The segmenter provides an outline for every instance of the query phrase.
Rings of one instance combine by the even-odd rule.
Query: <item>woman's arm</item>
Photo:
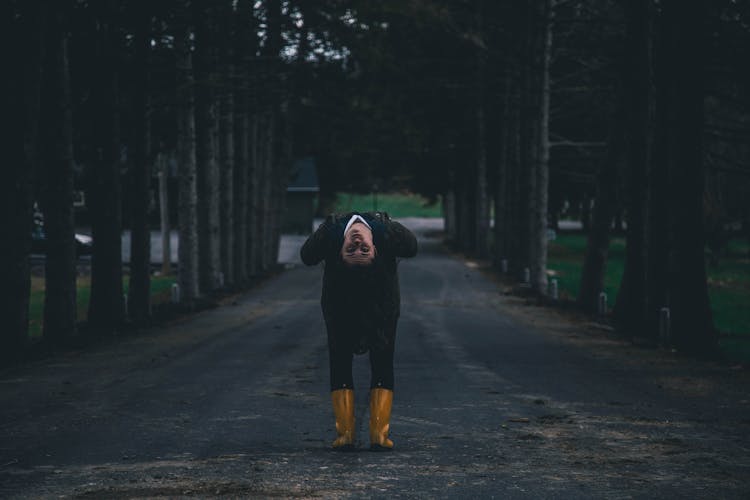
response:
[[[329,254],[333,245],[332,230],[334,222],[332,215],[329,215],[321,225],[317,229],[305,242],[301,248],[300,255],[303,263],[309,266],[317,264],[326,258]]]

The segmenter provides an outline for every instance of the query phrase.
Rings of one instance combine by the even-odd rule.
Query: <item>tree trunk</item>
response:
[[[149,93],[149,57],[151,38],[151,13],[147,3],[143,3],[135,39],[137,67],[139,72],[135,98],[135,121],[134,127],[136,134],[133,149],[133,180],[132,195],[133,199],[132,214],[130,276],[128,298],[128,311],[133,321],[137,324],[146,322],[150,316],[150,287],[151,243],[149,221],[151,170]]]
[[[273,215],[274,200],[273,195],[273,167],[275,160],[276,122],[276,113],[272,111],[267,114],[264,121],[265,129],[262,134],[261,145],[262,151],[260,184],[261,182],[261,199],[260,220],[261,236],[260,269],[263,273],[271,267]]]
[[[658,325],[660,308],[669,306],[667,285],[668,279],[668,267],[670,263],[670,249],[672,245],[671,211],[672,207],[670,183],[668,164],[667,133],[668,128],[667,93],[664,83],[660,81],[657,86],[655,105],[655,120],[654,143],[649,174],[648,205],[647,212],[648,216],[647,253],[646,298],[647,302],[646,321],[640,332],[646,338],[657,339],[659,334]]]
[[[457,236],[456,219],[457,219],[456,212],[456,195],[453,189],[448,189],[443,196],[443,207],[444,231],[446,240],[450,242],[454,242]]]
[[[255,222],[256,238],[255,245],[256,249],[255,258],[255,265],[257,273],[261,274],[265,271],[264,262],[264,247],[266,239],[266,220],[267,206],[269,201],[266,186],[267,174],[266,176],[267,165],[266,161],[267,153],[266,147],[268,132],[267,116],[260,114],[256,118],[256,122],[255,139],[256,143],[255,152],[256,163],[254,179],[256,184],[255,187],[256,194],[255,199]]]
[[[98,7],[97,23],[99,34],[96,62],[101,80],[95,90],[96,115],[95,138],[99,153],[93,168],[89,193],[93,246],[91,265],[91,292],[88,314],[88,324],[102,334],[110,333],[118,329],[123,319],[122,236],[122,221],[120,163],[120,134],[119,125],[117,60],[119,51],[114,24],[117,14],[114,2],[110,0]]]
[[[552,43],[552,30],[551,26],[552,6],[551,0],[535,0],[531,12],[531,27],[532,67],[530,76],[530,104],[531,118],[529,166],[531,170],[531,186],[528,206],[531,217],[529,228],[529,250],[532,289],[542,295],[547,294],[547,217],[549,174],[549,102],[550,98],[549,79],[549,71]]]
[[[271,269],[277,265],[281,238],[283,216],[286,205],[286,191],[288,186],[289,172],[292,162],[292,153],[291,108],[287,88],[279,114],[279,127],[278,127],[275,158],[277,159],[272,166],[273,211],[272,218],[271,246],[269,260]]]
[[[44,133],[44,182],[41,196],[47,242],[45,266],[45,287],[43,341],[53,346],[65,345],[76,333],[76,256],[74,234],[73,201],[73,163],[71,101],[68,55],[67,16],[66,7],[55,2],[50,13],[51,26],[46,35],[49,41],[47,52],[47,72],[44,77],[45,95],[43,99]]]
[[[587,235],[590,230],[591,226],[591,213],[592,201],[591,197],[589,193],[584,193],[581,200],[580,217],[581,225],[583,233]]]
[[[199,294],[198,259],[197,187],[196,147],[194,81],[192,62],[192,51],[189,40],[190,32],[188,21],[189,1],[184,0],[178,8],[181,23],[175,36],[175,49],[178,80],[176,96],[177,106],[177,135],[179,190],[178,198],[179,264],[178,280],[181,292],[181,301],[189,306],[193,304]]]
[[[626,45],[624,55],[623,88],[625,123],[625,156],[627,221],[625,261],[623,275],[614,309],[615,318],[630,332],[644,331],[647,319],[647,225],[648,211],[649,169],[652,159],[652,144],[654,129],[654,100],[652,59],[653,5],[651,0],[623,0],[626,16]]]
[[[247,154],[248,158],[246,168],[247,174],[247,209],[246,251],[247,273],[249,278],[257,276],[260,272],[259,264],[260,242],[259,212],[260,208],[260,186],[259,177],[260,145],[259,141],[260,127],[260,107],[261,97],[259,93],[261,74],[259,70],[260,64],[255,55],[257,48],[257,41],[255,25],[256,16],[254,12],[258,4],[249,0],[241,0],[239,4],[241,24],[248,30],[244,33],[250,42],[242,44],[242,53],[246,54],[242,65],[246,72],[245,85],[249,90],[245,93],[248,124]],[[241,20],[244,14],[246,21]]]
[[[242,284],[246,284],[251,275],[250,255],[251,229],[250,217],[251,209],[249,205],[251,198],[250,174],[251,170],[251,118],[250,114],[251,98],[249,88],[251,84],[250,71],[251,67],[250,56],[255,49],[253,42],[255,38],[253,19],[253,3],[249,0],[240,0],[237,4],[235,15],[234,63],[236,72],[235,88],[234,127],[235,164],[233,184],[234,188],[234,266],[237,280]]]
[[[457,224],[457,248],[463,252],[469,254],[473,254],[476,250],[475,244],[476,224],[477,219],[476,214],[476,203],[473,196],[475,187],[474,179],[475,173],[471,172],[458,179],[456,190]]]
[[[3,319],[4,327],[0,332],[0,366],[15,362],[21,358],[28,343],[28,320],[30,281],[29,253],[33,203],[31,186],[32,174],[38,161],[40,96],[43,64],[46,12],[47,6],[38,1],[28,1],[17,11],[15,6],[7,5],[3,8],[12,27],[9,31],[10,39],[19,43],[19,48],[11,49],[10,67],[18,69],[9,79],[9,91],[6,95],[7,101],[7,176],[0,188],[0,208],[6,216],[6,237],[0,241],[0,280],[5,291],[0,295],[0,315]]]
[[[268,102],[265,140],[261,143],[263,148],[263,174],[262,181],[263,203],[262,270],[266,271],[276,263],[277,257],[274,251],[277,247],[279,210],[282,202],[279,198],[279,178],[284,175],[283,140],[282,133],[284,129],[283,123],[282,104],[285,97],[281,72],[280,54],[282,47],[282,0],[266,0],[267,28],[266,44],[263,53],[267,62],[266,82],[268,90]]]
[[[580,307],[587,312],[596,312],[598,308],[598,296],[604,289],[604,283],[612,224],[617,206],[617,184],[619,165],[623,157],[622,144],[623,125],[622,114],[619,110],[613,115],[608,147],[608,153],[605,161],[600,164],[597,177],[595,203],[593,209],[591,229],[588,234],[586,251],[584,258],[579,293],[577,300]]]
[[[171,272],[171,228],[170,219],[168,182],[169,176],[168,164],[166,156],[163,152],[157,155],[159,192],[160,216],[160,222],[162,249],[162,264],[161,271],[163,275],[169,275]]]
[[[248,250],[248,271],[250,276],[257,276],[260,272],[260,254],[262,231],[261,233],[260,218],[261,205],[260,196],[260,145],[259,141],[260,129],[260,118],[257,113],[257,106],[254,106],[254,113],[251,117],[250,122],[250,143],[249,147],[250,161],[250,169],[248,173]]]
[[[198,217],[200,289],[204,292],[214,291],[218,284],[218,276],[221,269],[220,240],[220,178],[217,141],[218,129],[216,92],[214,88],[215,70],[215,57],[213,43],[213,10],[207,0],[194,2],[196,71],[196,151],[198,178]]]
[[[230,286],[235,283],[234,252],[234,207],[235,203],[234,196],[235,154],[234,135],[234,110],[235,104],[231,85],[224,85],[220,99],[220,122],[219,127],[221,140],[220,147],[220,232],[221,270],[224,276],[224,284]],[[231,67],[227,70],[231,74]]]
[[[255,173],[256,189],[255,221],[256,227],[256,266],[257,272],[261,274],[266,270],[265,263],[266,246],[268,238],[267,235],[267,220],[269,209],[270,196],[268,180],[268,152],[269,130],[268,117],[265,113],[257,116],[256,145],[256,169]]]
[[[478,152],[475,192],[475,209],[477,218],[474,230],[475,251],[478,258],[485,259],[489,257],[489,235],[490,231],[489,202],[487,190],[487,149],[486,132],[484,110],[481,106],[477,109],[478,135]]]
[[[236,105],[235,98],[235,83],[234,46],[232,37],[233,27],[233,2],[225,0],[218,4],[216,20],[219,31],[217,39],[218,55],[217,59],[219,75],[217,80],[219,119],[219,173],[220,197],[219,209],[220,243],[220,269],[224,278],[223,285],[232,287],[236,281],[234,250],[235,230],[235,192],[234,188],[235,168],[235,133],[234,118]]]
[[[498,158],[494,166],[494,216],[493,239],[493,265],[500,270],[502,261],[508,258],[508,241],[509,237],[507,223],[509,219],[508,186],[509,155],[510,113],[510,77],[506,74],[503,85],[500,128],[498,133],[499,137],[499,145]]]
[[[520,84],[521,102],[519,143],[520,153],[519,184],[519,222],[518,226],[519,252],[518,270],[529,269],[534,258],[534,230],[535,226],[533,214],[536,210],[536,180],[535,170],[538,164],[537,157],[539,151],[537,143],[539,108],[537,104],[539,100],[537,80],[539,79],[537,73],[539,56],[537,40],[538,22],[536,18],[535,4],[527,4],[526,8],[523,38],[524,42],[524,59],[521,64]]]
[[[249,163],[249,119],[247,105],[247,93],[240,89],[236,94],[236,98],[234,114],[234,137],[235,153],[234,160],[235,164],[233,184],[234,192],[234,245],[233,252],[236,281],[241,284],[246,283],[249,277],[248,256],[248,211],[249,187],[248,183]],[[246,73],[238,63],[238,81],[244,81]],[[239,84],[240,88],[245,84]]]
[[[672,209],[673,243],[668,289],[673,332],[672,339],[676,347],[695,354],[706,354],[715,350],[717,341],[708,294],[704,252],[706,235],[703,229],[703,199],[705,179],[702,144],[704,120],[704,91],[703,72],[708,41],[707,6],[704,0],[687,3],[670,0],[664,2],[664,14],[667,27],[667,41],[671,70],[667,75],[669,122],[668,133],[669,163],[673,205]]]
[[[489,234],[490,230],[488,193],[487,184],[487,141],[485,108],[486,104],[485,88],[486,68],[486,49],[479,45],[476,49],[476,79],[475,84],[477,92],[476,111],[476,133],[477,140],[476,145],[477,151],[475,181],[475,203],[476,221],[473,235],[475,251],[478,258],[485,259],[489,257]],[[484,38],[482,20],[483,12],[483,1],[479,0],[476,4],[475,24],[480,38]]]
[[[525,245],[522,237],[526,211],[522,205],[523,199],[521,188],[522,170],[521,157],[521,137],[522,131],[521,108],[521,96],[520,77],[517,73],[511,76],[508,117],[507,150],[507,212],[506,218],[507,222],[506,246],[509,269],[517,276],[525,264],[525,257],[524,253]]]

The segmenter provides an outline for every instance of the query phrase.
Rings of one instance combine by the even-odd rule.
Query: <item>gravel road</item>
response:
[[[319,306],[321,268],[294,267],[216,309],[82,351],[70,352],[0,373],[0,498],[264,497],[385,498],[627,498],[634,497],[747,498],[750,494],[750,375],[742,368],[687,360],[669,352],[634,347],[586,319],[531,305],[512,295],[479,264],[447,254],[427,232],[432,227],[410,222],[421,233],[419,257],[401,262],[402,314],[397,340],[395,400],[391,434],[397,448],[389,454],[367,451],[367,357],[356,358],[355,371],[359,451],[340,454],[329,450],[334,433],[330,402],[324,328]]]

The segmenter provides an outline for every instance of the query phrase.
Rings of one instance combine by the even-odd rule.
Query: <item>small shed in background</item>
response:
[[[306,235],[312,232],[313,221],[316,209],[315,204],[319,190],[318,180],[314,158],[309,157],[295,161],[292,167],[289,185],[286,194],[286,207],[281,231],[286,234],[301,234]]]

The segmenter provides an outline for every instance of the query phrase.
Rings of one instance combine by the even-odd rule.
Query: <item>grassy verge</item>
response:
[[[38,277],[32,277],[29,311],[29,336],[33,338],[41,337],[43,322],[44,286],[44,278]],[[171,274],[166,276],[155,276],[151,278],[151,284],[152,304],[156,305],[162,303],[169,302],[171,295],[171,287],[177,278]],[[80,322],[87,318],[88,306],[90,295],[90,276],[79,276],[77,280],[77,317]],[[129,279],[124,276],[124,289],[123,293],[127,294],[129,286]]]
[[[417,194],[409,193],[386,193],[370,194],[338,193],[334,210],[338,212],[359,211],[385,211],[393,218],[410,217],[442,217],[442,205],[440,200],[432,204],[425,198]]]
[[[572,300],[576,298],[579,292],[581,274],[586,245],[586,235],[558,233],[556,240],[550,241],[548,255],[548,268],[552,276],[558,279],[558,286],[561,297]],[[623,238],[614,238],[610,245],[609,258],[605,278],[605,291],[610,305],[614,304],[624,267],[625,243]]]
[[[707,267],[709,293],[715,325],[723,335],[720,344],[724,352],[734,359],[750,362],[750,260],[748,256],[748,246],[746,242],[732,241],[727,255],[722,258],[717,265]],[[557,278],[561,297],[575,299],[579,290],[582,266],[586,243],[585,234],[558,234],[556,241],[550,241],[549,250],[548,267],[552,275]],[[623,238],[615,238],[611,244],[605,280],[605,291],[610,305],[615,304],[617,292],[623,272],[625,243]]]

